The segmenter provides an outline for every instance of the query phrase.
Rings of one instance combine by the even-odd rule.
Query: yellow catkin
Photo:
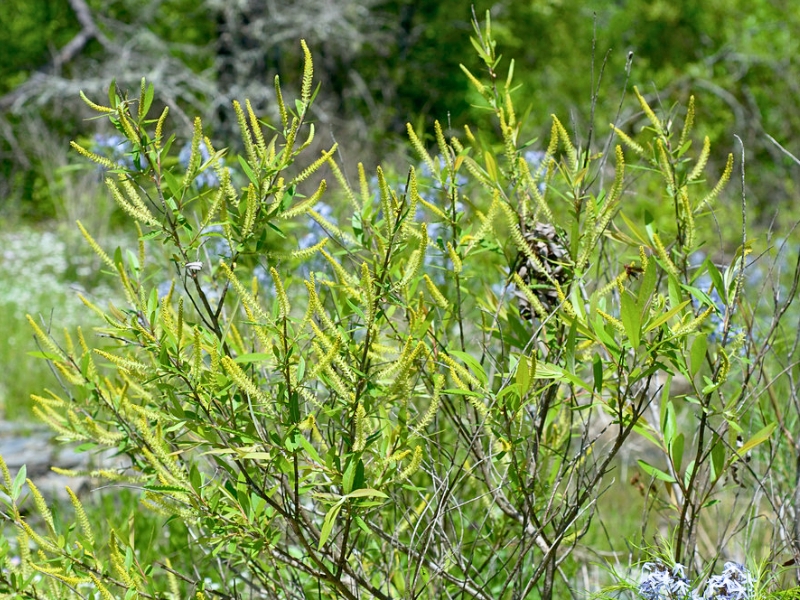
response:
[[[249,184],[246,196],[245,211],[241,225],[241,238],[244,239],[248,237],[252,231],[254,225],[258,207],[258,195],[255,186],[251,183]]]
[[[313,80],[313,63],[311,53],[304,39],[302,38],[300,42],[304,57],[303,74],[301,88],[301,101],[306,107],[310,104],[311,98],[311,91]]]
[[[687,112],[681,134],[678,144],[678,148],[682,148],[688,139],[689,134],[693,128],[695,112],[695,99],[693,94],[689,99],[687,108]]]
[[[445,379],[443,375],[438,373],[433,376],[434,388],[428,408],[416,425],[416,428],[419,432],[433,422],[439,407],[441,393]]]
[[[152,368],[138,361],[121,357],[99,349],[94,349],[94,352],[112,363],[119,368],[132,373],[146,375],[152,371]]]
[[[102,600],[115,600],[113,595],[110,592],[103,584],[92,572],[88,574],[98,591],[100,592]]]
[[[411,124],[407,123],[406,127],[409,138],[414,149],[427,165],[430,169],[431,174],[438,178],[439,169],[438,166],[434,161],[424,146],[414,130]]]
[[[459,257],[452,244],[448,240],[447,245],[447,251],[452,263],[452,267],[455,274],[460,274],[462,270],[463,265],[460,257]]]
[[[366,309],[366,324],[370,328],[375,318],[375,312],[377,305],[373,281],[369,266],[365,261],[361,266],[361,274],[360,289],[362,293],[363,303]]]
[[[313,162],[291,181],[293,185],[304,181],[313,174],[321,167],[328,162],[330,158],[334,155],[338,146],[335,144],[328,150],[323,152],[321,156]]]
[[[72,504],[74,508],[77,520],[80,527],[91,546],[94,546],[94,538],[90,523],[82,504],[73,491],[67,485],[66,490],[70,498]]]
[[[703,143],[703,147],[699,156],[695,164],[689,173],[686,178],[686,182],[692,182],[696,180],[701,176],[703,171],[705,168],[710,155],[710,140],[708,136],[705,136]]]
[[[667,132],[659,118],[657,116],[641,94],[636,86],[634,86],[634,92],[645,114],[651,122],[658,134],[666,134]]]
[[[285,105],[281,90],[280,84],[280,80],[277,74],[274,79],[274,86],[276,97],[276,99],[283,129],[286,130],[288,126],[288,112]]]
[[[578,163],[577,151],[570,138],[568,133],[563,125],[555,115],[551,115],[558,138],[562,145],[565,149],[569,168],[573,172],[577,171]]]
[[[440,154],[444,159],[448,172],[453,172],[453,163],[450,149],[447,145],[440,122],[436,119],[434,122],[434,131],[435,137],[439,150]]]
[[[115,112],[114,109],[97,104],[92,101],[86,96],[82,90],[78,92],[81,98],[89,107],[98,112],[109,114]]]
[[[515,272],[512,276],[514,282],[517,287],[525,296],[528,301],[532,306],[537,316],[543,320],[548,316],[548,312],[538,298],[532,291],[527,283]]]
[[[57,356],[60,360],[66,360],[66,358],[62,351],[53,341],[39,326],[30,314],[26,314],[26,318],[33,329],[36,337],[43,346],[49,351]]]
[[[154,141],[156,149],[161,149],[161,142],[163,138],[163,127],[169,112],[169,107],[165,106],[157,122],[155,132],[155,139]]]
[[[641,264],[642,269],[646,271],[648,267],[649,262],[649,258],[646,253],[645,246],[639,246],[639,253]]]
[[[253,169],[258,165],[258,158],[255,149],[250,129],[247,122],[245,113],[237,99],[233,101],[233,106],[241,136],[248,162]]]
[[[430,277],[424,273],[423,278],[429,293],[435,304],[443,310],[447,310],[450,306],[448,301],[440,291]]]
[[[177,578],[174,573],[170,559],[167,557],[165,560],[167,580],[169,586],[170,592],[173,598],[180,598],[180,587]]]
[[[656,255],[660,258],[668,272],[675,277],[679,277],[679,272],[669,255],[660,237],[657,233],[653,233],[652,237],[654,243]]]
[[[277,216],[282,219],[288,219],[303,215],[315,206],[327,188],[326,180],[322,179],[316,191],[308,198],[298,203],[294,206],[281,213]]]
[[[460,67],[463,73],[464,72],[468,79],[476,89],[482,96],[486,96],[489,92],[485,85],[478,80],[467,68],[464,64],[459,64]]]
[[[42,549],[48,552],[54,553],[58,553],[60,550],[56,544],[41,536],[33,530],[27,522],[22,521],[18,523],[22,528],[27,536],[31,539]]]
[[[261,324],[272,324],[272,318],[261,307],[258,300],[252,295],[238,279],[228,265],[221,260],[219,266],[223,273],[229,281],[244,305],[250,309]]]
[[[360,286],[359,280],[348,272],[336,259],[325,250],[321,250],[320,252],[328,261],[333,269],[341,285],[349,296],[355,298],[360,297],[358,290]]]
[[[343,231],[338,227],[315,210],[312,208],[307,211],[307,214],[325,230],[335,238],[347,244],[348,245],[355,244],[355,239],[349,234]]]
[[[256,144],[262,156],[266,154],[266,146],[261,126],[251,104],[250,99],[245,99],[245,106],[250,122],[250,126],[256,141]]]
[[[89,244],[89,245],[102,261],[106,265],[114,271],[116,268],[114,263],[111,259],[88,232],[80,221],[75,221],[82,234]]]
[[[614,328],[621,333],[625,333],[625,328],[623,324],[620,320],[601,310],[597,308],[597,313],[610,323],[611,323]]]
[[[615,133],[623,142],[626,146],[633,150],[637,155],[644,158],[646,154],[644,148],[636,142],[629,136],[625,132],[618,128],[613,124],[608,124]]]
[[[74,587],[89,581],[89,578],[84,578],[69,576],[64,573],[63,569],[59,568],[49,568],[39,564],[31,562],[30,567],[39,572],[47,575],[50,577]],[[51,589],[51,593],[58,593],[58,589]],[[58,597],[54,595],[53,597]]]
[[[280,319],[285,320],[290,315],[290,304],[282,281],[276,269],[273,266],[270,271],[275,287],[275,291],[278,302]]]
[[[7,490],[11,489],[13,481],[11,477],[10,472],[5,462],[0,455],[0,473],[2,473],[4,485]]]
[[[366,413],[362,403],[360,401],[356,407],[355,416],[355,435],[353,445],[353,452],[360,452],[364,450],[367,436],[367,422]]]
[[[683,325],[680,325],[671,332],[675,336],[687,335],[697,330],[710,315],[714,312],[715,308],[713,307],[709,307],[695,318]]]
[[[245,373],[228,355],[221,358],[221,364],[232,379],[242,391],[246,392],[251,398],[256,400],[266,409],[271,412],[268,399],[266,395]]]
[[[423,455],[422,447],[418,444],[414,450],[412,459],[407,467],[398,475],[398,479],[402,481],[411,477],[421,466]]]
[[[718,182],[712,190],[699,204],[696,210],[700,210],[705,206],[711,203],[717,197],[728,182],[732,173],[734,161],[733,154],[729,154],[728,157],[725,168]]]
[[[154,228],[160,228],[160,223],[147,210],[143,210],[126,200],[115,182],[110,178],[106,178],[105,182],[114,199],[120,207],[130,216]]]
[[[190,155],[188,160],[187,167],[182,184],[184,188],[188,188],[191,184],[198,171],[200,156],[199,146],[203,136],[202,131],[202,126],[200,118],[196,117],[193,124],[193,134],[190,145]]]

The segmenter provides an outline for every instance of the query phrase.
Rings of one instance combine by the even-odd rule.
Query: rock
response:
[[[67,485],[79,496],[91,490],[92,479],[86,476],[74,477],[59,474],[53,471],[53,467],[81,471],[112,466],[120,462],[107,451],[102,453],[88,452],[78,452],[74,449],[80,444],[62,445],[54,440],[52,432],[48,427],[14,422],[0,422],[0,455],[6,463],[13,479],[22,465],[26,466],[27,478],[31,479],[47,501],[70,502],[69,497],[65,489]]]

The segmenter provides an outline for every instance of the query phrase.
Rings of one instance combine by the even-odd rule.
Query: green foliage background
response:
[[[345,150],[381,152],[398,144],[407,121],[430,126],[434,118],[455,128],[487,118],[457,67],[461,61],[476,66],[469,41],[470,3],[460,0],[349,1],[328,9],[320,0],[301,0],[233,9],[217,0],[146,2],[127,0],[87,0],[87,7],[107,43],[92,39],[73,60],[54,69],[51,59],[82,28],[68,0],[6,0],[0,8],[0,21],[8,41],[0,50],[0,148],[0,194],[15,211],[38,218],[54,215],[35,144],[25,140],[23,121],[40,117],[65,138],[81,128],[90,133],[95,125],[75,101],[77,88],[99,96],[110,71],[122,85],[134,85],[146,75],[179,107],[202,113],[212,132],[225,138],[235,128],[224,110],[231,97],[250,97],[257,109],[270,105],[270,82],[275,73],[298,69],[300,58],[292,44],[301,37],[307,38],[317,57],[317,73],[323,84],[316,117],[322,126],[331,125]],[[538,0],[534,2],[474,2],[477,15],[490,8],[496,24],[496,38],[505,56],[516,60],[524,96],[514,99],[521,108],[531,110],[531,136],[542,136],[552,113],[573,119],[579,137],[588,135],[592,91],[598,90],[596,114],[615,114],[627,82],[637,84],[646,96],[666,109],[694,93],[703,95],[698,117],[716,150],[717,161],[733,148],[732,131],[743,137],[749,158],[759,160],[761,168],[748,179],[756,200],[771,218],[777,196],[791,205],[797,171],[764,136],[765,132],[784,144],[800,137],[798,38],[791,33],[800,29],[800,7],[790,1],[600,1]],[[634,52],[629,75],[625,72],[629,52]],[[607,124],[596,123],[601,136]],[[191,123],[185,119],[186,137]]]

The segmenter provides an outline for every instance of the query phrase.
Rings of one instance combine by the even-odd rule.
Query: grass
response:
[[[3,315],[0,322],[0,417],[9,420],[31,418],[31,392],[58,385],[46,362],[30,354],[38,350],[25,314],[30,314],[49,331],[52,323],[69,329],[86,324],[88,315],[79,298],[80,293],[106,301],[116,295],[102,280],[99,260],[82,240],[76,227],[71,233],[66,227],[24,226],[11,230],[0,231],[0,309]]]

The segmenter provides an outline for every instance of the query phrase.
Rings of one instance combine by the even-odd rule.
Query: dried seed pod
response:
[[[553,281],[557,282],[564,289],[572,276],[571,260],[564,237],[551,223],[537,222],[527,229],[523,235],[538,263],[534,261],[524,253],[520,252],[515,262],[517,274],[532,290],[547,311],[552,311],[559,305],[559,299]],[[534,312],[527,297],[520,289],[515,294],[518,298],[520,315],[527,320],[532,320]]]

